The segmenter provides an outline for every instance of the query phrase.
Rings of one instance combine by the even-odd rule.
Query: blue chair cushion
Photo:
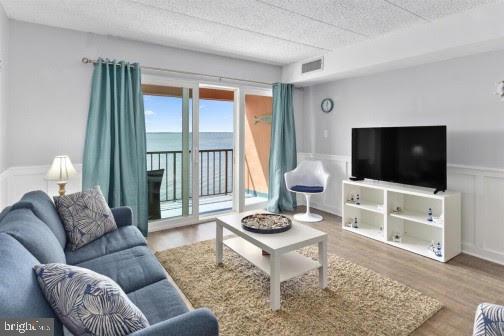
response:
[[[188,308],[180,296],[176,288],[175,289],[169,281],[165,279],[142,288],[127,294],[130,299],[145,315],[151,325],[188,312]]]
[[[17,240],[32,254],[42,263],[65,263],[66,259],[63,249],[52,231],[30,210],[22,208],[9,211],[9,212],[3,219],[0,225],[0,232],[8,234]]]
[[[42,191],[33,191],[27,193],[21,198],[21,202],[16,203],[14,207],[27,207],[31,209],[37,217],[49,227],[60,243],[61,247],[65,248],[66,242],[66,235],[63,224],[58,214],[52,201],[46,193]]]
[[[75,265],[102,256],[137,246],[146,246],[146,241],[140,231],[135,227],[130,225],[131,226],[120,227],[116,230],[108,233],[96,240],[74,251],[66,250],[66,259],[68,264]]]
[[[1,272],[0,291],[0,316],[3,318],[31,318],[35,317],[44,318],[55,318],[56,316],[51,307],[46,300],[37,282],[33,267],[40,262],[14,238],[6,234],[0,233],[0,268]],[[55,335],[59,336],[64,334],[59,320],[55,319]]]
[[[322,186],[309,186],[297,185],[293,187],[291,187],[291,189],[292,191],[304,193],[320,193],[324,190]]]
[[[123,290],[127,293],[131,292],[166,278],[164,270],[158,261],[146,246],[139,246],[116,252],[81,263],[77,264],[78,266],[90,269],[96,272],[107,276],[119,284]]]
[[[62,323],[75,335],[126,335],[150,326],[145,316],[129,299],[120,287],[109,278],[84,268],[58,263],[51,264],[37,265],[33,267],[40,286],[47,300],[55,310]]]

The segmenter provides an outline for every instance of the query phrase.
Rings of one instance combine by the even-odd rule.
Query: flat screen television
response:
[[[446,190],[447,180],[446,161],[446,126],[412,126],[406,127],[356,128],[352,128],[352,176],[357,179],[366,178],[412,185],[433,188],[437,191]]]

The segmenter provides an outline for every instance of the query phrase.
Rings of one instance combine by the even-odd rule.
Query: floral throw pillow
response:
[[[112,213],[99,187],[100,186],[96,186],[89,190],[67,195],[54,197],[55,205],[58,212],[63,222],[68,239],[68,248],[73,251],[93,241],[109,232],[118,229]]]
[[[504,328],[504,306],[500,305],[485,303],[483,303],[478,305],[475,316],[473,331],[473,336],[481,336],[502,335]]]
[[[129,299],[122,289],[112,279],[84,268],[56,263],[33,266],[37,280],[47,300],[65,327],[75,335],[82,335],[97,336],[101,335],[114,336],[120,336],[129,334],[149,326],[149,322],[144,315]]]

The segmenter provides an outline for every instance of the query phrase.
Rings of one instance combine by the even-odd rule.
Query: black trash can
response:
[[[160,202],[160,193],[161,185],[164,173],[164,169],[160,169],[158,170],[153,170],[147,171],[148,183],[148,194],[149,220],[155,220],[161,218]]]

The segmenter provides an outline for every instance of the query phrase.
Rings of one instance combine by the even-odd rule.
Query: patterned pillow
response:
[[[107,277],[84,268],[56,263],[33,266],[39,284],[46,298],[65,327],[75,335],[87,335],[92,336],[104,335],[111,336],[126,335],[149,326],[149,322],[141,311],[132,303],[124,292],[114,281]]]
[[[99,186],[96,186],[89,190],[72,194],[54,197],[55,205],[58,212],[63,222],[68,239],[68,246],[71,252],[93,241],[109,232],[118,229],[113,216],[101,191]]]
[[[486,303],[483,303],[478,306],[476,311],[473,332],[473,336],[491,336],[504,335],[504,306]]]

